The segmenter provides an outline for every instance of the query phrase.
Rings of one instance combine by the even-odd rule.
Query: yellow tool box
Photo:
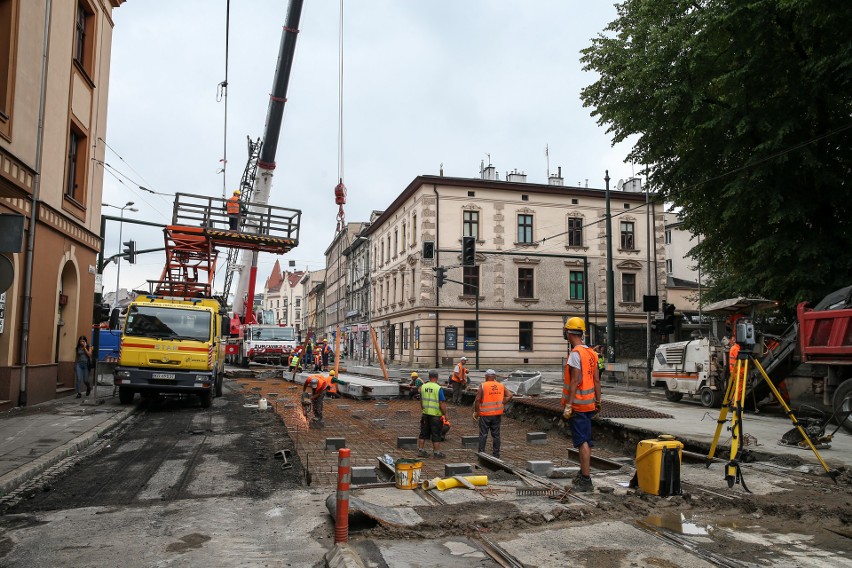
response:
[[[677,495],[681,494],[680,470],[682,455],[683,444],[670,435],[662,435],[655,439],[649,439],[640,441],[637,446],[635,461],[636,473],[631,483],[631,487],[638,487],[645,493],[662,496]]]

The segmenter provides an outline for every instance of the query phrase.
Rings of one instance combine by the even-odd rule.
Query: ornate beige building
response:
[[[103,138],[106,131],[107,99],[113,24],[112,11],[125,0],[66,0],[49,3],[26,0],[0,0],[0,217],[4,237],[13,233],[6,223],[23,220],[23,238],[3,246],[0,272],[11,269],[11,285],[0,299],[0,410],[15,404],[35,404],[69,392],[74,380],[75,345],[79,336],[91,336],[97,254],[101,246],[99,235],[103,170],[96,161],[104,158]]]
[[[479,286],[479,367],[533,364],[559,364],[567,351],[561,331],[564,317],[589,314],[590,322],[606,326],[606,267],[605,190],[564,186],[560,177],[551,176],[548,184],[527,183],[524,174],[509,173],[506,181],[497,180],[492,167],[483,169],[482,179],[423,176],[416,177],[364,233],[370,240],[371,292],[371,320],[378,333],[386,360],[410,366],[448,365],[464,354],[474,363],[477,337],[474,289]],[[645,196],[624,183],[624,189],[611,191],[616,322],[644,324],[647,316],[642,310],[642,296],[647,293],[648,255],[653,275],[650,293],[665,294],[662,214],[656,215],[652,236],[647,231]],[[476,267],[461,267],[462,236],[473,236],[476,240]],[[447,284],[437,287],[435,267],[446,267]],[[650,255],[645,242],[652,242]]]

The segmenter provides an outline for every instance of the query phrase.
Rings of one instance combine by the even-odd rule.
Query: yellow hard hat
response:
[[[585,323],[583,319],[579,317],[570,317],[566,322],[564,326],[564,334],[574,334],[581,335],[586,332],[586,327]]]
[[[412,377],[410,378],[419,378],[419,376],[417,372],[412,372],[410,376]]]
[[[337,373],[333,370],[330,370],[329,372],[329,376],[335,376],[336,374]]]
[[[235,189],[237,190],[234,190],[233,194],[237,196],[241,195],[241,193],[239,189]]]

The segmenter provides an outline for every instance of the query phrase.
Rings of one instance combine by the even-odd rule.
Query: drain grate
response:
[[[674,417],[671,415],[640,407],[612,401],[609,401],[604,398],[601,404],[601,412],[596,416],[600,418],[646,418],[669,419]],[[542,398],[526,398],[513,400],[513,404],[520,405],[552,412],[555,414],[562,414],[561,397],[554,397]]]

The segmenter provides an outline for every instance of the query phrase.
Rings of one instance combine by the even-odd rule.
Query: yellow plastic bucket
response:
[[[395,462],[395,469],[396,487],[400,489],[407,489],[409,490],[417,488],[420,484],[420,476],[423,463],[419,460],[413,459],[400,459]]]

